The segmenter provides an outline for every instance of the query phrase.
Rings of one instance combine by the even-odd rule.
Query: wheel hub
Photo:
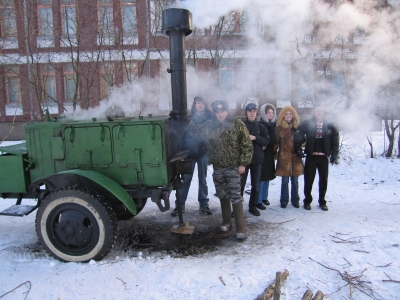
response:
[[[81,211],[73,209],[67,209],[58,213],[54,219],[53,225],[54,233],[54,237],[65,247],[76,249],[81,249],[86,247],[90,245],[94,238],[96,238],[96,234],[89,216]]]

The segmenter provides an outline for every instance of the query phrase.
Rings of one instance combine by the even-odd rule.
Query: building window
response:
[[[337,36],[336,36],[334,40],[334,44],[337,44],[342,45],[347,44],[349,43],[349,39],[348,36],[345,36],[339,35]]]
[[[310,44],[314,44],[316,41],[315,35],[311,34],[306,34],[305,36],[304,34],[303,42],[306,43]]]
[[[338,72],[333,74],[333,95],[336,96],[343,96],[345,91],[345,84],[344,75],[342,72]]]
[[[99,29],[102,34],[109,34],[114,32],[113,17],[113,5],[112,0],[99,0],[98,8],[99,16]]]
[[[213,26],[211,30],[213,35],[230,35],[240,30],[240,15],[238,19],[235,12],[232,12],[220,17],[219,21],[217,25]]]
[[[46,65],[43,69],[43,101],[47,103],[48,104],[52,104],[56,102],[56,89],[55,76],[55,72],[54,68],[50,65]]]
[[[333,76],[332,77],[332,92],[333,100],[335,101],[335,105],[341,107],[346,107],[347,105],[346,86],[346,82],[345,69],[346,65],[344,60],[334,60],[332,63]]]
[[[357,28],[354,33],[354,44],[358,44],[358,45],[367,43],[368,37],[368,32],[360,28]]]
[[[102,67],[101,74],[101,78],[100,82],[101,88],[101,97],[102,99],[107,98],[110,94],[112,90],[115,83],[114,68],[114,64],[112,63],[104,63]]]
[[[151,32],[154,33],[161,33],[162,29],[162,11],[168,8],[170,8],[174,6],[174,1],[173,1],[152,0],[151,3]]]
[[[235,88],[237,92],[241,91],[245,91],[246,97],[252,97],[256,98],[258,94],[258,79],[257,81],[258,74],[257,70],[259,69],[259,61],[255,59],[240,59],[235,66]],[[252,101],[256,103],[258,101]]]
[[[220,64],[219,72],[220,76],[220,87],[222,91],[226,92],[230,92],[233,90],[234,78],[234,64],[233,60],[229,59],[221,59]]]
[[[75,0],[61,0],[61,4],[62,24],[62,34],[66,36],[70,35],[74,35],[77,33],[76,12],[76,7]]]
[[[243,11],[240,13],[239,22],[239,28],[241,32],[244,32],[248,26],[249,19],[247,11]]]
[[[124,64],[124,81],[127,82],[131,82],[137,79],[138,73],[138,67],[137,62],[126,62],[126,61],[122,64]]]
[[[307,60],[302,63],[301,63],[299,71],[299,94],[298,107],[301,108],[308,108],[313,107],[313,97],[312,93],[313,79],[312,74],[313,76],[313,68],[312,61],[308,60]]]
[[[1,35],[3,38],[10,37],[16,37],[17,35],[17,27],[16,16],[14,8],[14,1],[12,0],[2,0],[0,2],[1,24],[0,23],[1,29]]]
[[[52,5],[51,0],[39,0],[38,3],[38,17],[39,31],[39,35],[44,36],[52,36],[53,34],[53,22]]]
[[[206,29],[204,28],[200,28],[194,27],[193,29],[192,36],[204,36],[206,33]]]
[[[287,62],[281,62],[277,67],[276,79],[277,81],[277,107],[283,107],[287,105],[291,105],[291,70],[290,62],[286,61]]]
[[[19,73],[19,68],[17,67],[9,67],[7,70],[6,76],[7,80],[7,102],[10,103],[19,103],[21,100],[20,86]]]
[[[126,33],[135,33],[136,31],[136,8],[135,1],[125,0],[123,0],[122,6],[123,26],[123,32]]]
[[[74,72],[73,65],[71,64],[66,64],[64,68],[64,74],[65,94],[65,101],[67,101],[71,102],[75,100],[76,100],[77,82],[76,73]]]

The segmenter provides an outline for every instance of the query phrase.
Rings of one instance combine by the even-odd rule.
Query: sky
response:
[[[181,257],[165,252],[153,252],[145,248],[130,247],[124,250],[118,246],[102,261],[84,263],[63,263],[48,256],[38,242],[34,227],[35,213],[24,217],[0,217],[0,296],[2,300],[31,300],[139,299],[227,299],[254,300],[274,280],[277,271],[289,270],[289,276],[283,283],[281,290],[281,300],[300,299],[308,288],[315,294],[320,289],[325,295],[325,299],[397,299],[400,294],[400,284],[393,282],[386,282],[382,280],[400,280],[400,159],[379,157],[374,159],[368,159],[368,147],[364,135],[346,132],[342,138],[345,144],[340,165],[330,166],[327,199],[329,211],[323,212],[313,200],[311,212],[290,205],[284,210],[279,205],[280,177],[271,182],[269,200],[272,204],[256,218],[247,211],[248,194],[245,195],[244,216],[247,240],[242,243],[235,242],[234,231],[211,252]],[[196,227],[195,232],[216,229],[222,220],[218,199],[212,195],[215,191],[211,175],[213,169],[209,165],[208,184],[212,216],[200,215],[198,211],[197,192],[198,182],[195,175],[189,194],[183,219]],[[169,215],[172,210],[162,213],[155,204],[149,201],[141,213],[132,219],[119,223],[119,232],[124,231],[129,234],[133,228],[165,230],[165,237],[170,236],[169,229],[179,221]],[[382,150],[382,132],[373,132],[372,137],[377,151]],[[357,285],[348,286],[341,276],[351,278],[354,285],[358,279],[364,285],[363,292],[356,289]],[[15,202],[10,199],[0,199],[0,209],[5,209]],[[301,196],[303,186],[303,177],[299,178]],[[315,182],[313,193],[316,198],[317,190]]]

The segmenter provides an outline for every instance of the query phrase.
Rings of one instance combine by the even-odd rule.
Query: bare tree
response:
[[[233,11],[220,17],[215,25],[208,28],[194,28],[193,33],[187,39],[187,58],[189,63],[196,69],[198,68],[198,62],[202,60],[203,68],[211,71],[212,82],[220,89],[213,91],[214,94],[219,91],[220,97],[227,99],[233,99],[237,104],[246,98],[240,96],[240,87],[236,84],[241,81],[235,81],[233,74],[236,65],[243,57],[244,51],[239,50],[245,48],[245,26],[248,20],[246,12]]]
[[[400,61],[395,62],[392,58],[381,57],[380,62],[387,67],[387,75],[388,73],[386,84],[377,92],[375,110],[377,116],[383,120],[385,134],[388,140],[388,146],[383,154],[387,157],[392,157],[395,144],[395,137],[396,130],[400,127],[398,122],[400,115],[400,110],[399,106],[400,100]]]
[[[400,121],[397,126],[398,126],[399,130],[398,139],[398,153],[397,157],[400,158]]]
[[[365,135],[367,140],[367,141],[370,148],[370,153],[369,157],[372,158],[374,158],[374,150],[373,143],[372,139],[371,134],[367,134]]]
[[[378,94],[378,103],[376,107],[377,115],[383,120],[384,126],[384,131],[386,136],[388,140],[388,146],[383,154],[387,157],[392,157],[394,148],[395,136],[396,131],[399,127],[399,123],[397,121],[399,114],[398,104],[400,99],[399,89],[391,87],[390,84],[387,87],[385,92]],[[393,92],[393,95],[390,91],[388,94],[388,90]]]

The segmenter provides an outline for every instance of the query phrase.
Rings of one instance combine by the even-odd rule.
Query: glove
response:
[[[330,158],[330,162],[333,166],[334,163],[336,163],[337,157],[338,156],[332,155]]]
[[[302,150],[298,150],[297,153],[297,155],[301,158],[305,158],[306,157],[303,151]]]

